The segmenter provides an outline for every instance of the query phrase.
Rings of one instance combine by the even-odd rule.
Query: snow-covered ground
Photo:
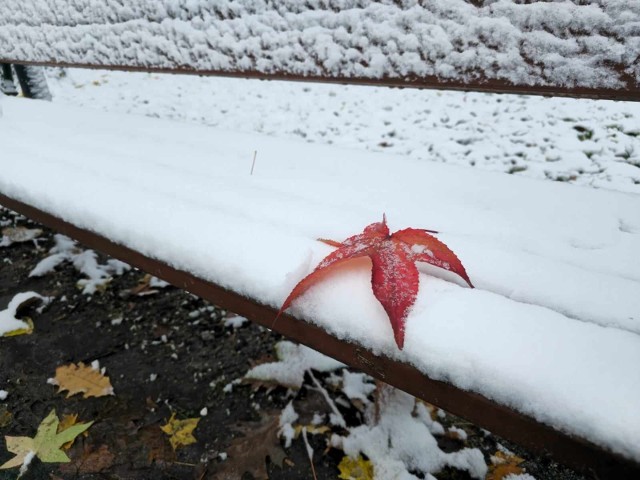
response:
[[[55,101],[116,112],[127,112],[217,126],[226,130],[262,133],[272,136],[399,154],[421,161],[434,161],[510,173],[515,175],[566,181],[571,183],[640,194],[640,103],[567,99],[523,96],[350,86],[117,72],[51,69],[47,73]]]

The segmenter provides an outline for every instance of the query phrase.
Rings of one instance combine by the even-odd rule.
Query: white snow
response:
[[[106,285],[111,279],[113,275],[121,275],[132,267],[127,264],[115,259],[109,259],[105,265],[98,264],[96,253],[92,250],[80,250],[72,239],[60,234],[54,235],[55,244],[50,251],[50,255],[41,260],[30,273],[29,277],[39,277],[53,272],[56,267],[66,261],[71,262],[75,269],[87,277],[79,280],[77,286],[83,289],[84,294],[91,295]]]
[[[226,327],[230,327],[234,329],[240,328],[248,322],[248,321],[249,320],[244,317],[238,315],[234,315],[232,316],[224,319],[224,326]]]
[[[477,289],[473,290],[445,280],[448,275],[421,266],[420,293],[408,319],[404,352],[396,349],[386,315],[371,293],[369,262],[355,262],[336,271],[295,303],[291,311],[343,338],[412,364],[431,376],[484,395],[546,423],[640,460],[640,419],[633,408],[640,393],[640,233],[640,196],[566,185],[419,161],[408,157],[317,145],[133,116],[99,113],[60,105],[4,99],[4,116],[0,121],[0,191],[103,234],[118,242],[277,308],[294,285],[333,249],[315,240],[320,237],[341,240],[387,214],[392,230],[409,226],[435,229],[463,261]],[[254,174],[248,175],[255,150],[259,154]],[[296,383],[305,369],[297,369],[293,379]]]
[[[7,333],[17,330],[24,329],[29,329],[29,325],[25,322],[16,318],[17,311],[21,305],[30,300],[36,298],[41,300],[46,303],[48,299],[34,292],[23,292],[13,296],[6,309],[0,311],[0,337]]]
[[[633,0],[585,2],[522,2],[514,0],[489,1],[479,8],[464,0],[364,2],[360,0],[311,0],[304,2],[271,2],[267,0],[250,0],[212,3],[208,0],[119,1],[53,0],[4,0],[0,5],[0,58],[97,65],[135,65],[143,67],[176,68],[205,71],[278,73],[308,76],[333,76],[368,78],[436,77],[442,80],[476,81],[482,77],[523,85],[547,85],[621,88],[626,84],[637,88],[640,81],[640,67],[636,59],[640,53],[639,4]]]
[[[464,430],[458,427],[452,426],[453,427],[449,427],[448,431],[452,433],[460,439],[464,441],[468,438],[467,432]]]
[[[0,401],[5,401],[8,396],[8,392],[5,390],[0,390]]]
[[[292,424],[300,417],[294,408],[291,400],[287,405],[282,411],[280,415],[279,424],[279,430],[278,432],[279,436],[283,437],[285,441],[285,448],[289,448],[295,436],[295,429]]]
[[[24,460],[19,470],[18,477],[16,478],[21,478],[27,471],[29,466],[33,460],[36,456],[36,452],[32,451],[29,451],[24,458]]]
[[[342,373],[342,390],[350,400],[359,400],[365,404],[369,403],[368,396],[376,389],[375,384],[371,383],[372,378],[365,374],[344,370]]]
[[[236,379],[231,382],[230,382],[223,387],[223,392],[226,393],[230,393],[233,391],[233,387],[241,383],[241,379]]]
[[[292,343],[288,341],[281,341],[276,344],[276,350],[278,361],[257,365],[247,372],[244,378],[250,380],[269,380],[290,388],[299,389],[303,383],[305,373],[313,369],[320,372],[328,372],[345,366],[337,361],[305,346]]]
[[[441,435],[445,433],[445,430],[441,423],[432,419],[431,411],[429,409],[424,403],[420,402],[416,403],[414,413],[416,417],[422,421],[432,434],[437,435]],[[438,409],[437,412],[439,414],[443,411]],[[445,415],[438,415],[439,417],[443,417]]]
[[[360,454],[365,453],[373,464],[376,478],[412,479],[419,478],[410,474],[407,469],[430,473],[438,472],[448,465],[468,472],[472,478],[484,479],[487,472],[487,468],[480,450],[473,448],[465,448],[452,453],[444,453],[438,446],[437,441],[428,428],[419,417],[414,417],[415,399],[409,395],[396,389],[389,388],[383,390],[383,395],[377,407],[379,411],[377,420],[373,418],[374,405],[369,407],[367,424],[352,428],[348,436],[332,441],[341,445],[346,455],[356,458]]]
[[[169,283],[154,276],[151,276],[149,282],[149,287],[154,288],[164,288],[170,286],[170,284]]]

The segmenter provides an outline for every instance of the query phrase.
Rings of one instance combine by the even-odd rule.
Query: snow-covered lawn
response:
[[[49,80],[56,102],[118,112],[126,112],[193,122],[245,133],[262,133],[272,136],[399,154],[420,161],[433,161],[511,173],[515,175],[566,181],[571,183],[640,194],[640,103],[585,100],[427,90],[399,89],[166,75],[79,70],[49,70]]]

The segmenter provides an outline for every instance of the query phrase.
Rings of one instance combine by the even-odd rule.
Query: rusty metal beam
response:
[[[397,78],[342,77],[336,76],[303,76],[284,72],[264,73],[256,71],[235,71],[201,70],[184,67],[165,68],[150,66],[95,64],[80,64],[60,62],[31,62],[18,59],[0,58],[0,63],[76,68],[97,69],[120,71],[211,76],[234,78],[288,81],[386,87],[424,89],[436,89],[462,91],[475,91],[489,93],[499,93],[578,98],[626,101],[640,101],[640,88],[630,88],[624,89],[522,85],[513,84],[505,80],[479,78],[474,81],[444,80],[434,76]]]
[[[335,337],[318,327],[285,314],[273,326],[276,310],[171,266],[112,241],[98,233],[76,226],[42,210],[38,209],[0,193],[0,204],[77,240],[87,246],[119,259],[226,309],[232,311],[268,328],[273,328],[282,335],[312,348],[456,415],[539,454],[548,456],[577,470],[598,479],[640,479],[640,465],[582,439],[563,433],[505,406],[496,403],[478,394],[462,390],[450,384],[432,379],[412,366],[371,352],[360,346]]]

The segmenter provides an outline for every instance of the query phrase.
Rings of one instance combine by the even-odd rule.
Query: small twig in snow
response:
[[[323,396],[333,412],[334,417],[334,421],[332,423],[342,427],[346,427],[346,422],[344,418],[338,409],[334,401],[330,397],[326,390],[315,377],[311,371],[312,370],[307,370],[310,376],[316,386],[316,388]]]
[[[254,153],[252,165],[250,173],[250,175],[253,175],[253,173],[256,161],[257,151],[257,149]]]
[[[317,478],[313,461],[313,457],[314,451],[312,447],[310,445],[308,441],[307,435],[307,431],[306,427],[303,427],[302,432],[303,439],[305,444],[308,456],[310,463],[313,476],[314,480],[317,480]]]

